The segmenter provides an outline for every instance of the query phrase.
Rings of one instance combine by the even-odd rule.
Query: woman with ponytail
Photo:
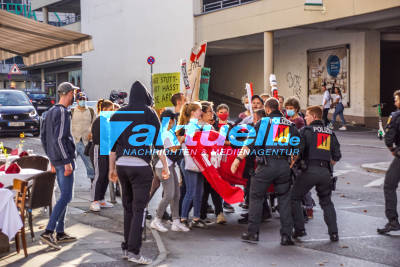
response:
[[[186,191],[182,204],[181,211],[181,222],[189,226],[188,220],[189,216],[189,212],[192,206],[191,205],[193,202],[194,215],[190,225],[191,227],[206,228],[206,224],[200,219],[200,215],[204,180],[200,173],[190,169],[189,164],[193,165],[194,161],[189,162],[190,158],[189,154],[181,163],[181,169],[183,173]],[[177,131],[178,140],[182,143],[184,143],[187,136],[193,136],[194,133],[187,129],[191,129],[195,130],[201,127],[197,124],[201,118],[202,112],[202,105],[198,102],[192,102],[190,103],[186,103],[183,107],[179,118],[178,125],[186,125],[188,126]]]
[[[90,157],[95,170],[95,176],[92,183],[90,193],[91,191],[91,196],[92,202],[90,206],[90,210],[97,212],[102,208],[106,208],[113,207],[113,204],[105,201],[105,195],[109,182],[108,176],[109,170],[109,155],[100,155],[100,116],[98,116],[95,120],[92,125],[91,133],[92,133],[93,144],[93,148],[90,152]],[[114,104],[108,100],[100,99],[97,104],[97,111],[98,115],[103,111],[114,111]]]

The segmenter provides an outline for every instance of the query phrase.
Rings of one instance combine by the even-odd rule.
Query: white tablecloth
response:
[[[9,162],[11,162],[16,159],[20,157],[17,155],[10,155],[8,156]],[[0,154],[0,161],[4,161],[5,163],[6,159],[4,155],[5,154]]]
[[[18,231],[23,226],[22,221],[20,216],[13,198],[13,192],[7,189],[0,189],[0,228],[3,233],[8,236],[9,240],[13,239]]]
[[[26,168],[22,168],[19,174],[5,174],[5,172],[0,172],[0,181],[4,186],[5,187],[9,187],[13,185],[13,180],[16,179],[24,180],[28,180],[35,175],[43,172],[43,171],[35,169]]]

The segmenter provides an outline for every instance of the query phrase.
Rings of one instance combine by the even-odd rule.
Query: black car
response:
[[[28,96],[30,99],[33,105],[36,109],[39,115],[46,111],[52,106],[55,104],[55,97],[52,97],[45,93],[41,91],[25,91]]]
[[[24,92],[16,90],[0,90],[0,135],[10,134],[31,133],[35,136],[38,136],[40,133],[40,118],[35,108],[28,97]]]

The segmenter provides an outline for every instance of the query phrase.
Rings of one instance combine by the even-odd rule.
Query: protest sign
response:
[[[190,101],[199,100],[200,81],[201,77],[201,71],[204,65],[205,58],[207,46],[207,42],[203,42],[197,47],[193,47],[191,53],[189,63],[187,66],[187,72],[189,80],[190,88],[185,91],[186,100]]]
[[[210,68],[202,68],[201,73],[200,85],[199,94],[199,100],[208,100],[208,93],[210,77]]]
[[[152,78],[154,94],[155,108],[160,109],[165,107],[172,106],[172,104],[170,100],[173,94],[180,92],[180,72],[174,73],[165,73],[153,74]]]

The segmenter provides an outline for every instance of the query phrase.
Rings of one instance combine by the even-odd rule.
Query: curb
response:
[[[157,266],[165,260],[166,260],[168,253],[161,238],[161,237],[158,232],[147,225],[149,223],[146,223],[146,227],[151,230],[151,232],[156,242],[159,252],[159,254],[151,266]]]

